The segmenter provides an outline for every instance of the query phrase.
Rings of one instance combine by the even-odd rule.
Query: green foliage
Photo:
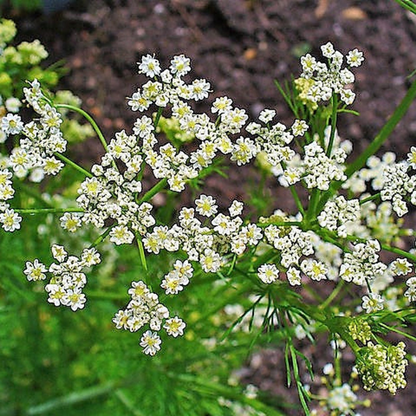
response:
[[[42,5],[42,0],[0,0],[0,7],[8,6],[10,5],[14,10],[25,11],[34,11],[40,9]]]

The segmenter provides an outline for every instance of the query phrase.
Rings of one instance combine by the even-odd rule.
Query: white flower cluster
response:
[[[206,114],[196,114],[186,102],[190,100],[201,100],[208,96],[210,85],[206,80],[198,79],[187,85],[181,78],[190,71],[190,59],[182,55],[176,56],[172,59],[170,68],[162,71],[158,60],[149,55],[143,57],[139,67],[139,71],[152,79],[135,92],[128,103],[134,111],[143,111],[148,109],[153,103],[160,108],[164,108],[170,105],[173,117],[178,120],[180,128],[185,135],[190,135],[200,141],[197,149],[189,155],[177,151],[170,143],[160,147],[159,151],[154,147],[158,142],[155,138],[151,121],[146,115],[135,122],[134,134],[143,140],[141,151],[143,157],[152,170],[156,178],[167,178],[171,190],[178,192],[183,190],[187,181],[198,176],[199,172],[210,165],[217,153],[230,154],[232,159],[239,165],[248,163],[257,153],[256,147],[251,139],[239,137],[234,144],[227,135],[239,133],[248,118],[244,110],[232,107],[232,102],[227,96],[216,99],[212,107],[212,113],[217,114],[217,122],[212,122]]]
[[[383,187],[385,183],[385,179],[384,171],[386,167],[391,166],[395,163],[396,155],[392,152],[387,152],[380,158],[373,155],[368,158],[366,162],[366,167],[361,169],[352,175],[343,185],[343,189],[348,189],[355,193],[361,193],[366,191],[366,185],[367,183],[371,184],[371,188],[376,191],[380,191]]]
[[[365,285],[367,281],[371,281],[377,276],[383,274],[387,267],[386,265],[378,261],[378,253],[381,249],[379,242],[376,240],[369,240],[364,243],[358,243],[352,246],[352,252],[345,253],[343,264],[341,265],[340,272],[340,277],[347,282],[352,282],[358,285]]]
[[[385,180],[380,193],[382,200],[392,201],[392,208],[400,218],[408,212],[408,208],[406,202],[407,197],[413,205],[416,205],[416,176],[410,176],[408,171],[411,166],[405,161],[385,167],[384,172],[384,176]]]
[[[410,277],[406,282],[407,287],[408,287],[404,295],[407,298],[409,302],[412,302],[416,301],[416,277]]]
[[[77,207],[65,213],[60,220],[63,229],[73,233],[88,223],[106,230],[100,235],[116,245],[138,243],[140,251],[158,255],[163,250],[177,253],[180,257],[160,280],[160,287],[166,295],[178,295],[190,282],[196,269],[208,273],[218,273],[222,267],[248,252],[257,256],[264,250],[274,249],[276,256],[256,266],[258,278],[265,284],[271,284],[285,276],[291,286],[300,285],[304,276],[314,281],[343,279],[363,286],[385,272],[387,267],[378,260],[379,242],[365,233],[363,210],[358,199],[348,199],[340,195],[327,202],[317,218],[303,220],[302,215],[292,216],[278,212],[256,224],[243,218],[243,202],[233,201],[226,212],[221,210],[212,196],[201,194],[196,198],[192,207],[178,208],[176,224],[168,225],[157,223],[150,198],[166,187],[175,192],[182,192],[189,181],[198,177],[204,169],[208,168],[219,153],[227,155],[238,165],[246,164],[262,152],[285,187],[297,184],[315,190],[313,196],[324,196],[333,181],[345,181],[345,160],[352,147],[347,140],[341,143],[334,126],[326,130],[324,138],[308,136],[308,124],[298,118],[289,129],[279,122],[273,123],[276,112],[270,109],[261,111],[258,123],[249,123],[245,129],[252,137],[240,136],[248,118],[245,111],[232,106],[232,101],[226,97],[217,98],[211,108],[215,121],[206,114],[196,114],[187,102],[201,100],[208,96],[210,84],[202,79],[187,83],[182,79],[190,70],[190,60],[182,55],[173,58],[168,69],[163,70],[158,60],[147,54],[139,64],[139,72],[151,78],[127,101],[133,111],[147,112],[153,104],[158,108],[153,119],[145,115],[138,117],[130,134],[123,130],[117,133],[107,146],[103,142],[106,152],[99,164],[94,165],[89,172],[80,168],[86,177],[78,188]],[[11,185],[12,171],[18,176],[30,169],[41,169],[44,174],[55,174],[64,166],[58,158],[68,162],[61,154],[67,146],[60,131],[61,116],[42,93],[39,83],[35,81],[25,91],[27,101],[39,115],[39,119],[25,124],[17,114],[10,114],[2,119],[2,130],[6,135],[23,134],[20,144],[11,153],[9,165],[0,170],[0,219],[4,229],[11,231],[20,227],[20,218],[5,201],[13,197],[14,191]],[[129,292],[131,299],[126,308],[118,311],[113,320],[116,327],[135,332],[150,326],[141,336],[140,344],[147,355],[156,355],[162,342],[158,332],[163,328],[173,337],[182,335],[186,324],[176,316],[172,317],[157,295],[144,282],[133,282]],[[48,272],[53,275],[46,287],[51,304],[68,306],[75,310],[83,307],[86,299],[82,291],[87,279],[81,269],[99,263],[99,256],[95,249],[84,250],[80,258],[69,256],[63,247],[54,245],[52,249],[56,262],[48,268],[38,260],[27,263],[25,273],[29,280],[45,280]],[[327,44],[322,48],[330,66],[320,63],[308,55],[302,59],[305,80],[309,82],[313,101],[327,100],[336,92],[346,104],[351,101],[353,93],[344,87],[355,79],[349,69],[342,69],[343,58]],[[389,158],[379,163],[373,158],[366,176],[364,170],[359,173],[362,186],[370,180],[381,189],[384,200],[411,191],[405,179],[400,179],[401,165],[392,163]],[[171,144],[160,143],[157,125],[165,108],[183,134],[196,139],[188,154]],[[360,242],[345,250],[332,243],[330,230],[342,237],[348,237],[350,226],[359,231]],[[375,291],[364,298],[362,307],[368,312],[380,310],[384,299]],[[147,193],[142,188],[142,178],[147,165],[158,181]],[[347,56],[349,66],[359,66],[363,56],[356,50]],[[405,264],[398,262],[389,271],[389,276],[404,275]],[[416,283],[409,279],[406,297],[412,302],[416,296]],[[303,145],[304,155],[297,154],[291,147],[294,141]],[[373,229],[378,225],[377,217],[373,216]],[[405,176],[409,165],[403,163]],[[386,211],[392,204],[385,202]]]
[[[347,157],[352,150],[352,146],[351,142],[347,140],[341,141],[335,130],[334,137],[334,147],[329,157],[323,148],[318,142],[319,138],[315,134],[314,141],[304,146],[304,155],[295,152],[288,147],[279,147],[276,151],[283,156],[279,159],[268,156],[273,154],[273,146],[263,147],[268,162],[272,164],[272,173],[278,178],[281,185],[287,187],[302,181],[303,184],[310,189],[315,188],[322,190],[327,190],[331,182],[335,180],[340,180],[344,181],[346,177],[344,173],[345,169],[345,161]],[[324,130],[323,140],[328,147],[331,131],[330,126]],[[301,120],[297,120],[295,124],[303,122]],[[303,134],[307,130],[301,130]],[[289,138],[291,133],[287,133]],[[278,162],[282,162],[279,166]]]
[[[335,151],[331,158],[326,155],[324,149],[315,142],[305,146],[304,170],[306,174],[303,178],[308,188],[317,188],[321,190],[328,190],[331,182],[346,179],[344,172],[345,168],[344,164],[347,154],[343,149],[339,148]]]
[[[218,209],[215,199],[203,194],[195,200],[196,208],[183,207],[179,213],[179,222],[170,228],[166,226],[156,226],[144,236],[143,241],[144,248],[151,253],[157,254],[160,250],[165,249],[172,252],[181,249],[187,254],[188,260],[176,262],[173,270],[163,277],[162,286],[167,294],[178,294],[188,282],[193,273],[193,269],[189,261],[198,262],[204,272],[217,272],[224,263],[223,257],[228,254],[241,255],[250,246],[256,246],[263,237],[262,229],[254,224],[243,224],[243,220],[240,216],[243,206],[241,202],[234,200],[229,209],[229,216],[222,213],[216,214]],[[210,220],[203,223],[197,218],[196,213]]]
[[[355,409],[356,403],[358,399],[357,395],[353,391],[350,385],[345,382],[343,385],[335,387],[330,390],[326,403],[328,409],[332,411],[336,410],[340,412],[344,415],[351,414],[351,411]]]
[[[332,200],[328,201],[318,217],[318,221],[321,226],[337,233],[341,237],[346,237],[348,233],[348,227],[349,223],[353,223],[359,220],[361,213],[358,199],[346,200],[344,196],[340,195]]]
[[[19,177],[24,177],[29,170],[36,170],[38,176],[43,177],[45,174],[50,175],[55,175],[62,169],[64,165],[56,156],[66,150],[67,143],[60,129],[62,119],[60,114],[48,101],[41,90],[40,83],[36,80],[30,83],[30,87],[24,88],[25,100],[35,111],[40,117],[39,119],[25,124],[19,115],[10,113],[1,119],[1,129],[6,136],[22,134],[24,137],[20,139],[20,145],[13,148],[9,160],[9,167],[13,169],[15,175]]]
[[[282,226],[270,225],[265,228],[264,233],[269,244],[279,251],[281,256],[280,263],[283,267],[287,269],[286,274],[288,281],[291,285],[300,285],[301,283],[300,263],[302,256],[308,256],[313,254],[314,250],[311,239],[312,232],[303,232],[299,227],[293,226]],[[266,282],[276,280],[277,274],[275,279],[263,277],[262,280]],[[310,268],[306,263],[302,266],[309,272]],[[262,277],[264,274],[265,270],[260,270]],[[318,277],[316,280],[320,280]]]
[[[77,202],[80,208],[84,211],[82,215],[74,214],[70,217],[74,220],[78,218],[75,227],[79,227],[82,223],[86,224],[91,223],[98,228],[102,228],[108,219],[114,223],[110,233],[110,240],[116,244],[130,244],[133,240],[136,233],[144,234],[148,228],[156,223],[151,213],[152,205],[146,202],[139,203],[137,196],[142,190],[141,182],[137,180],[137,176],[141,169],[142,159],[136,137],[121,131],[116,136],[109,144],[107,153],[103,156],[101,164],[92,166],[92,175],[84,180],[79,187]],[[115,160],[124,161],[126,169],[121,173],[115,164]],[[63,228],[69,228],[65,224]]]
[[[132,285],[128,291],[131,297],[131,299],[126,308],[118,311],[113,319],[117,329],[124,329],[132,332],[136,332],[144,326],[148,324],[150,328],[141,337],[140,344],[143,348],[145,354],[153,356],[160,350],[161,340],[158,332],[163,327],[168,335],[173,337],[182,336],[186,325],[180,318],[176,316],[169,318],[169,311],[166,306],[159,302],[158,294],[152,293],[144,282],[140,281],[138,282],[132,282]]]
[[[274,167],[279,167],[281,162],[288,163],[294,157],[295,153],[288,145],[293,141],[294,136],[290,130],[283,124],[279,122],[273,125],[269,124],[274,117],[276,111],[266,109],[261,112],[259,118],[265,125],[253,122],[249,123],[246,128],[247,132],[253,135],[255,142],[258,146],[257,150],[262,152],[266,157],[268,162]],[[302,129],[302,133],[307,129]]]
[[[12,186],[12,174],[9,170],[5,169],[0,169],[0,222],[2,225],[2,227],[5,231],[12,232],[20,228],[21,217],[11,208],[9,203],[4,202],[13,198],[15,191]]]
[[[51,264],[48,268],[36,258],[33,262],[26,262],[26,267],[24,273],[29,281],[34,281],[45,280],[47,271],[51,275],[50,282],[44,287],[48,295],[48,302],[53,303],[56,307],[61,305],[69,307],[74,311],[83,308],[86,301],[85,295],[82,291],[87,282],[87,278],[82,269],[93,266],[100,263],[100,256],[95,248],[85,249],[82,252],[80,258],[68,254],[63,246],[53,245],[51,248],[53,257],[57,262]]]
[[[328,59],[328,63],[319,62],[312,56],[309,53],[301,58],[302,72],[301,77],[306,80],[311,81],[310,86],[306,95],[306,99],[314,103],[318,103],[321,101],[328,101],[334,93],[340,94],[341,100],[348,105],[352,104],[355,98],[355,93],[346,86],[353,83],[355,78],[352,72],[347,68],[342,68],[344,57],[342,53],[335,50],[332,44],[329,42],[321,47],[323,56]],[[349,52],[346,58],[347,64],[351,67],[359,67],[364,60],[362,52],[355,50]]]

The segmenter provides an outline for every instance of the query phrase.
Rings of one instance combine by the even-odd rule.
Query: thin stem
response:
[[[416,337],[412,335],[400,330],[395,328],[396,327],[389,326],[383,323],[380,323],[379,325],[384,328],[390,331],[395,332],[407,338],[413,340],[411,341],[416,341]]]
[[[294,186],[295,185],[290,185],[289,188],[293,198],[299,211],[304,217],[305,213],[303,206]]]
[[[326,153],[327,157],[331,158],[331,154],[335,137],[337,118],[338,102],[337,95],[333,93],[332,98],[332,107],[331,124],[331,128],[330,137],[327,150]]]
[[[85,169],[80,166],[63,155],[59,153],[56,152],[55,151],[54,156],[58,158],[64,162],[77,170],[86,176],[91,178],[93,175]]]
[[[136,233],[136,239],[139,252],[139,256],[143,267],[147,272],[148,269],[145,252],[144,253],[144,249],[141,237],[139,233]],[[147,284],[148,284],[147,280],[146,283]]]
[[[311,196],[309,201],[309,205],[307,213],[307,221],[311,221],[317,218],[317,206],[319,201],[320,191],[317,187],[312,190]]]
[[[42,214],[55,213],[57,214],[69,212],[82,213],[84,212],[84,210],[79,208],[47,208],[25,209],[21,209],[17,208],[17,209],[14,208],[13,210],[18,213],[21,214],[31,214],[29,215],[38,214]]]
[[[398,254],[416,263],[416,255],[414,255],[410,253],[399,248],[390,246],[386,244],[381,244],[381,248],[384,250],[397,254]]]
[[[165,178],[164,178],[155,185],[148,191],[147,191],[144,195],[139,201],[139,203],[147,202],[148,201],[155,195],[165,187],[167,183],[167,179]]]
[[[416,14],[416,5],[413,1],[409,0],[393,0],[397,3],[402,7],[415,14]]]
[[[78,113],[84,117],[91,125],[96,133],[105,151],[108,152],[108,145],[103,134],[94,119],[85,111],[78,107],[66,104],[58,104],[57,103],[56,108],[65,108],[73,111]],[[112,161],[112,165],[117,171],[118,169],[114,159]]]
[[[117,224],[115,223],[107,228],[90,246],[89,248],[93,248],[97,246],[103,241],[104,241],[107,236],[108,236],[111,231],[111,229]]]
[[[154,124],[154,129],[156,130],[157,127],[161,117],[162,116],[163,108],[159,107],[155,117]]]
[[[108,146],[103,134],[94,119],[85,111],[78,107],[66,104],[56,104],[55,107],[58,108],[65,108],[73,111],[78,113],[84,117],[91,125],[96,133],[104,148],[107,153],[108,149]]]
[[[345,285],[345,281],[343,280],[341,280],[332,292],[324,302],[320,305],[319,306],[320,309],[326,309],[331,303],[338,295],[341,291]]]
[[[379,199],[381,194],[380,193],[376,193],[378,194],[372,195],[359,201],[359,204],[362,205],[368,202],[370,202]]]

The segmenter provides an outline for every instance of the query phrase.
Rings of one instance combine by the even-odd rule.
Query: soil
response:
[[[173,55],[183,53],[193,59],[193,77],[209,79],[214,92],[211,98],[227,94],[237,106],[246,108],[253,118],[264,108],[276,108],[283,123],[292,123],[291,118],[274,84],[275,79],[281,82],[300,72],[298,57],[306,52],[319,55],[319,46],[330,40],[343,54],[354,48],[362,49],[366,58],[365,65],[356,71],[355,91],[358,96],[353,106],[362,116],[345,115],[340,122],[340,135],[353,141],[357,153],[361,151],[378,132],[403,96],[410,82],[407,77],[416,68],[416,18],[402,9],[392,0],[345,0],[341,1],[327,0],[102,0],[75,1],[66,10],[52,14],[11,15],[17,21],[20,38],[27,40],[39,38],[50,53],[49,63],[64,59],[69,70],[59,87],[69,89],[83,99],[85,109],[94,115],[109,139],[120,129],[130,130],[137,115],[128,109],[126,98],[132,94],[143,80],[137,73],[137,62],[143,54],[155,54],[165,67]],[[246,370],[245,378],[265,389],[284,396],[292,394],[278,386],[284,385],[284,371],[279,351],[266,352]],[[362,415],[404,416],[416,413],[416,397],[412,394],[414,375],[409,373],[410,386],[393,399],[387,394],[372,396],[378,398],[370,410],[363,410]],[[416,105],[413,105],[384,147],[403,155],[412,144],[416,134]],[[227,194],[227,199],[243,193],[238,175],[232,173],[228,185],[215,183],[210,186]],[[89,141],[78,154],[90,163],[99,157],[95,141]],[[319,358],[321,349],[315,348],[311,353],[317,361],[325,363],[325,357]],[[200,104],[199,111],[208,110],[209,104]]]

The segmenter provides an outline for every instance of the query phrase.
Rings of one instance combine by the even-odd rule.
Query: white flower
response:
[[[199,198],[195,200],[196,207],[196,211],[201,215],[209,217],[215,214],[216,213],[218,208],[216,204],[216,200],[211,196],[207,196],[203,194],[199,197]]]
[[[85,266],[92,266],[100,263],[101,259],[100,258],[100,254],[95,248],[91,248],[89,249],[84,249],[81,255],[81,259]]]
[[[65,261],[66,257],[67,257],[67,253],[64,247],[64,246],[59,245],[55,244],[51,246],[51,249],[53,258],[61,262]]]
[[[362,308],[368,313],[369,313],[381,310],[385,307],[383,305],[384,299],[380,296],[382,295],[370,293],[368,296],[363,296]]]
[[[202,255],[200,257],[200,262],[201,266],[205,273],[206,272],[212,272],[214,273],[220,269],[221,265],[221,256],[217,253],[210,249],[206,249]]]
[[[61,227],[66,230],[70,232],[75,232],[81,225],[80,215],[75,213],[70,213],[66,212],[60,219]]]
[[[278,279],[279,277],[279,272],[275,264],[264,264],[258,268],[258,276],[262,282],[268,284],[272,283]]]
[[[22,219],[18,214],[11,209],[6,209],[4,213],[0,214],[0,220],[3,224],[3,228],[5,231],[12,232],[16,230],[20,229],[20,223]]]
[[[307,131],[309,127],[305,121],[297,119],[293,124],[291,128],[293,135],[297,137],[298,136],[303,136],[306,131]]]
[[[179,317],[175,316],[175,317],[168,319],[163,327],[166,331],[168,335],[175,337],[181,336],[183,335],[183,331],[186,326],[185,322],[181,319]]]
[[[321,46],[321,50],[324,57],[329,58],[330,58],[334,55],[335,51],[334,47],[331,42],[329,42],[324,45]]]
[[[110,241],[116,244],[116,245],[127,244],[131,244],[134,238],[134,235],[126,226],[122,225],[118,225],[111,229],[110,236]]]
[[[231,217],[235,217],[241,214],[243,210],[243,206],[244,207],[242,202],[235,200],[234,200],[229,208],[229,212]]]
[[[30,281],[35,281],[47,279],[45,274],[47,270],[46,266],[37,259],[35,259],[33,263],[29,262],[26,262],[26,268],[23,273],[27,276],[27,280]]]
[[[198,79],[193,81],[191,85],[190,98],[196,101],[204,99],[208,97],[210,89],[210,85],[206,80],[202,79]]]
[[[292,286],[301,284],[301,280],[300,271],[294,267],[289,267],[289,268],[286,273],[288,281]]]
[[[7,110],[8,111],[12,113],[17,113],[22,104],[20,100],[19,99],[14,97],[11,97],[5,100],[5,106]]]
[[[211,112],[214,114],[218,112],[218,114],[222,114],[231,110],[232,106],[232,100],[229,98],[225,96],[216,99],[213,104],[211,108]]]
[[[347,54],[347,63],[352,67],[359,67],[362,63],[364,60],[363,52],[359,51],[357,50],[359,49],[354,49]]]
[[[24,126],[24,125],[19,115],[9,113],[1,119],[1,128],[6,135],[10,135],[10,134],[14,135],[19,134],[22,130]]]
[[[55,284],[47,284],[45,287],[45,291],[49,294],[48,299],[47,299],[49,303],[53,303],[57,307],[63,304],[63,298],[64,300],[65,292],[61,285]]]
[[[160,70],[161,70],[159,61],[152,56],[148,54],[148,55],[142,57],[141,62],[139,65],[139,73],[142,73],[148,77],[152,78],[160,74]]]
[[[157,353],[160,349],[161,340],[158,334],[149,330],[142,335],[140,342],[140,346],[143,347],[143,352],[148,355],[153,356]]]
[[[265,109],[263,110],[262,110],[259,116],[259,120],[266,124],[272,120],[276,114],[276,111],[271,109]]]
[[[83,309],[86,301],[85,293],[84,295],[79,288],[75,288],[73,289],[68,289],[65,294],[65,295],[62,300],[62,304],[71,308],[71,310],[75,311],[79,309]]]
[[[177,56],[176,57],[175,55],[171,61],[170,69],[171,73],[180,77],[188,73],[191,69],[190,63],[190,59],[182,54]]]

